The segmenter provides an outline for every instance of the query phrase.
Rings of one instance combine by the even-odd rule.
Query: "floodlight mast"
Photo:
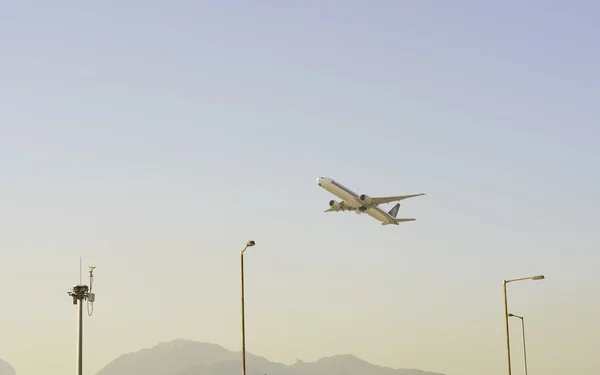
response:
[[[88,315],[91,316],[90,307],[91,305],[93,310],[93,303],[95,300],[95,295],[92,291],[93,279],[93,272],[96,266],[89,266],[89,274],[90,286],[80,284],[73,286],[72,290],[67,294],[73,298],[73,304],[78,305],[78,350],[77,373],[79,375],[83,375],[82,370],[83,349],[82,345],[83,337],[83,301],[87,299],[88,305]]]

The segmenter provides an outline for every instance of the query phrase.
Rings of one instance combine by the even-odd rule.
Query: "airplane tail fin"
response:
[[[394,218],[396,218],[398,211],[399,211],[400,203],[398,203],[387,213],[389,214]]]
[[[400,207],[400,203],[398,203],[387,213],[393,217],[396,224],[400,223],[401,222],[414,221],[417,219],[411,218],[397,218],[397,215]]]

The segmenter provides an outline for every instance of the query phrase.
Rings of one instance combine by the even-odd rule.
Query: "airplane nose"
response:
[[[321,178],[320,177],[316,179],[317,184],[320,186],[322,186],[321,183]]]

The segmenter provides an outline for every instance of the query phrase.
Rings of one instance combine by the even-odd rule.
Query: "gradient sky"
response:
[[[66,293],[79,279],[79,255],[86,265],[96,264],[94,315],[85,319],[85,373],[93,374],[119,355],[177,338],[211,342],[239,351],[239,251],[250,238],[258,243],[246,255],[247,350],[285,364],[348,352],[375,364],[439,371],[451,375],[505,374],[506,370],[502,280],[545,273],[547,280],[509,285],[510,312],[526,316],[529,370],[533,374],[597,375],[600,367],[600,299],[598,226],[600,169],[600,97],[598,5],[591,2],[367,1],[180,1],[74,2],[16,1],[3,3],[0,12],[0,302],[0,355],[24,375],[62,375],[75,370],[77,310]],[[375,196],[426,192],[426,196],[404,201],[398,214],[418,221],[385,228],[369,217],[348,213],[323,213],[332,197],[314,182],[320,175],[331,177],[355,191]],[[522,373],[520,324],[511,321],[514,375]]]

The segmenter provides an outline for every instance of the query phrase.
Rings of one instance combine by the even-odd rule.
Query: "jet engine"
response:
[[[330,200],[332,201],[329,201],[329,206],[334,208],[338,209],[340,208],[340,204],[334,200]]]
[[[359,197],[360,200],[363,205],[366,206],[370,205],[372,201],[371,197],[365,194],[361,194]]]

